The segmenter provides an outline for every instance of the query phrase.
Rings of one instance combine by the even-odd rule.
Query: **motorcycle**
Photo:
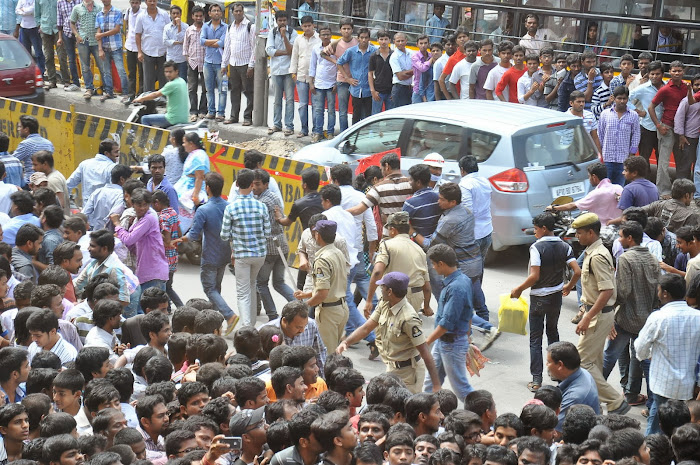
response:
[[[125,121],[132,123],[141,123],[142,116],[158,114],[158,107],[165,107],[167,103],[167,99],[161,96],[155,99],[143,102],[133,103],[126,103],[127,106],[132,105],[132,111]],[[165,129],[171,131],[178,129],[183,129],[186,133],[195,132],[203,139],[209,131],[208,120],[204,119],[193,123],[182,123],[171,126]],[[150,94],[150,92],[143,92],[139,97]]]

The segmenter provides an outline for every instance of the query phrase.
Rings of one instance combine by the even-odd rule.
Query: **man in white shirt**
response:
[[[687,400],[694,398],[695,376],[697,362],[700,355],[700,312],[688,306],[685,301],[686,287],[684,279],[678,275],[669,273],[661,276],[658,285],[658,297],[662,307],[657,311],[650,314],[634,343],[637,358],[641,361],[651,358],[649,377],[649,385],[654,395],[653,403],[649,411],[646,434],[660,433],[658,413],[659,407],[670,399]]]
[[[166,47],[163,39],[165,27],[171,22],[169,14],[157,7],[157,0],[146,0],[146,10],[138,15],[135,28],[135,38],[138,51],[138,60],[143,63],[144,79],[144,92],[155,91],[155,83],[158,81],[161,90],[166,83],[163,66],[166,60]]]
[[[319,29],[319,37],[321,41],[312,51],[312,55],[309,67],[310,88],[312,96],[312,106],[313,120],[311,142],[317,142],[324,138],[323,124],[324,120],[324,113],[328,105],[327,133],[329,138],[333,136],[335,125],[335,96],[337,67],[333,62],[322,57],[321,54],[322,50],[329,45],[332,36],[330,28],[326,26]]]
[[[122,308],[118,301],[110,300],[103,300],[97,302],[93,310],[93,321],[95,325],[87,334],[84,347],[106,347],[110,352],[110,362],[115,363],[118,357],[124,350],[126,346],[119,343],[118,339],[113,330],[120,328]]]
[[[469,99],[469,84],[471,68],[472,64],[476,61],[478,48],[476,42],[469,40],[464,45],[465,58],[455,65],[449,79],[448,89],[454,99]],[[459,94],[457,93],[456,84],[459,82],[460,87]]]
[[[310,85],[311,79],[309,75],[309,69],[312,56],[312,50],[322,42],[315,30],[313,19],[310,15],[304,15],[301,20],[301,25],[303,33],[293,43],[289,70],[296,85],[297,94],[299,98],[299,106],[298,110],[301,124],[301,132],[296,136],[303,137],[309,135],[308,110],[310,98]]]
[[[511,61],[513,54],[513,44],[509,41],[502,41],[498,46],[499,64],[489,71],[483,86],[487,100],[495,100],[497,99],[494,94],[496,87],[507,70],[512,66]],[[507,92],[504,89],[504,94]]]
[[[42,73],[45,73],[45,56],[42,47],[42,42],[38,25],[35,16],[35,0],[19,0],[16,5],[15,12],[20,20],[20,27],[22,43],[27,50],[31,55],[31,48],[33,47],[37,63]]]
[[[166,48],[166,61],[173,61],[177,66],[180,77],[187,82],[187,70],[188,70],[186,57],[183,54],[183,48],[184,38],[189,25],[181,19],[182,9],[176,5],[172,5],[170,9],[170,16],[171,22],[167,24],[163,32],[163,41]]]
[[[539,26],[540,25],[539,18],[536,14],[531,14],[526,15],[526,21],[525,26],[528,32],[520,39],[520,45],[525,48],[527,54],[534,53],[539,55],[540,49],[548,46],[551,47],[553,42],[559,40],[550,29],[544,28],[540,29]]]
[[[63,366],[75,360],[77,353],[77,349],[67,342],[58,332],[59,324],[58,319],[51,309],[44,308],[35,312],[27,319],[26,326],[30,334],[33,341],[28,348],[28,356],[30,363],[34,356],[43,350],[52,352],[58,356]]]
[[[138,60],[138,50],[135,36],[136,22],[138,15],[142,12],[141,7],[141,0],[129,0],[130,7],[124,14],[124,27],[127,31],[124,46],[126,53],[128,84],[128,95],[121,101],[124,103],[131,103],[136,96],[142,93],[143,85],[143,66],[142,62]]]
[[[540,101],[544,101],[543,89],[543,85],[533,80],[533,78],[539,67],[539,56],[533,54],[526,57],[526,73],[518,79],[517,86],[518,101],[523,104],[534,106],[546,106],[540,104]]]
[[[222,73],[228,68],[230,88],[230,96],[232,108],[230,118],[225,120],[224,124],[238,123],[241,101],[241,92],[246,97],[246,104],[243,117],[243,126],[252,126],[252,119],[254,91],[253,81],[255,62],[255,55],[254,51],[256,34],[255,25],[245,16],[243,4],[234,3],[232,10],[234,21],[229,27],[224,44],[222,59]]]

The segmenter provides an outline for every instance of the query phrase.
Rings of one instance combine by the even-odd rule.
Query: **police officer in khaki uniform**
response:
[[[337,222],[328,220],[319,220],[312,230],[312,234],[320,249],[316,252],[312,275],[313,279],[313,288],[311,292],[295,291],[294,296],[298,299],[308,298],[307,304],[311,307],[316,306],[316,322],[322,339],[329,351],[335,350],[345,333],[345,325],[348,319],[349,311],[345,298],[348,272],[348,263],[343,253],[334,244],[337,228]]]
[[[576,327],[576,332],[579,336],[577,347],[581,360],[581,367],[586,369],[593,377],[596,383],[600,402],[606,404],[609,413],[625,414],[630,408],[623,395],[606,381],[603,375],[603,357],[606,340],[615,322],[614,304],[616,300],[615,273],[612,256],[600,238],[601,223],[597,215],[592,212],[578,216],[571,226],[576,230],[576,236],[582,246],[586,246],[581,276],[582,292],[581,300],[586,312]]]
[[[386,273],[400,271],[409,277],[407,300],[417,312],[423,309],[423,313],[427,316],[432,316],[433,312],[430,307],[431,291],[427,267],[426,254],[420,246],[411,240],[408,234],[410,229],[409,216],[406,211],[389,214],[386,226],[389,233],[389,239],[382,241],[375,256],[374,267],[370,280],[368,295],[374,296],[377,286],[377,281]],[[367,299],[364,309],[365,317],[369,319],[372,309],[372,299]]]
[[[382,298],[369,319],[338,345],[336,352],[340,354],[353,344],[361,340],[374,329],[376,336],[376,341],[379,352],[387,368],[387,372],[396,373],[413,393],[422,392],[426,368],[433,382],[433,392],[440,389],[439,377],[422,329],[422,320],[406,298],[409,285],[409,277],[401,272],[391,272],[386,274],[376,284],[381,286]]]

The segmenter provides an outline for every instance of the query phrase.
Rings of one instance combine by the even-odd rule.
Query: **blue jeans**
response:
[[[446,376],[448,378],[453,391],[460,399],[464,399],[468,394],[474,390],[468,380],[467,370],[465,362],[469,346],[468,340],[468,336],[465,334],[456,336],[454,342],[448,343],[439,339],[434,342],[431,352],[441,384],[443,384]],[[432,392],[433,383],[428,372],[426,374],[423,391],[428,392]]]
[[[335,128],[335,121],[336,117],[335,110],[335,92],[333,92],[333,88],[325,89],[316,88],[312,98],[312,109],[314,118],[313,125],[313,133],[323,135],[323,129],[324,115],[326,104],[328,107],[328,116],[327,131],[329,135],[333,135]]]
[[[362,259],[349,271],[346,292],[346,300],[349,310],[349,317],[346,326],[346,333],[350,334],[356,329],[363,325],[366,321],[365,317],[360,312],[354,302],[353,292],[351,290],[351,284],[359,273],[362,273],[366,275],[364,268],[364,261]],[[367,282],[367,287],[364,287],[364,294],[362,294],[363,290],[362,284],[357,284],[357,286],[364,298],[367,298],[368,286],[369,282]],[[375,341],[375,335],[373,331],[364,339],[368,342],[371,343]]]
[[[167,128],[172,126],[164,114],[155,114],[151,115],[144,115],[141,119],[141,124],[148,126],[156,127],[161,128]]]
[[[582,290],[581,279],[579,279],[576,284],[576,288],[578,303],[578,305],[579,309],[582,304],[581,300]],[[577,263],[579,266],[579,268],[582,268],[585,254],[583,251],[577,259]]]
[[[297,93],[299,100],[299,106],[298,110],[301,123],[301,133],[308,135],[309,133],[308,115],[309,111],[310,93],[310,87],[308,83],[300,81],[299,80],[296,84]]]
[[[613,184],[617,184],[624,187],[626,181],[622,173],[624,167],[623,163],[609,162],[604,162],[607,169],[608,177]]]
[[[273,124],[275,128],[282,128],[282,105],[283,95],[285,100],[284,119],[285,129],[294,130],[294,81],[290,73],[283,75],[276,75],[272,76],[274,86]]]
[[[138,315],[140,308],[140,300],[142,291],[141,286],[137,286],[135,290],[130,296],[130,304],[123,308],[122,315],[124,318],[128,318]],[[144,313],[142,311],[140,313]]]
[[[562,302],[562,293],[561,291],[545,296],[538,296],[530,295],[530,310],[529,314],[530,334],[530,370],[534,381],[540,384],[542,383],[543,364],[542,347],[543,337],[545,330],[545,319],[546,323],[547,344],[548,346],[555,342],[559,342],[558,323]]]
[[[257,275],[256,284],[257,290],[260,295],[263,306],[269,319],[276,319],[278,315],[275,304],[270,291],[269,286],[270,275],[272,275],[272,280],[273,288],[288,302],[294,300],[293,290],[285,281],[285,266],[282,258],[278,255],[267,255],[264,262]]]
[[[204,76],[208,102],[208,114],[224,117],[227,100],[227,89],[222,88],[221,83],[222,79],[221,70],[221,64],[208,63],[204,62]],[[217,92],[219,95],[218,108],[216,102],[216,96]]]
[[[90,56],[92,55],[101,74],[103,74],[101,67],[101,61],[98,56],[98,45],[92,45],[89,46],[84,43],[78,44],[78,49],[82,73],[83,73],[83,79],[86,89],[94,91],[93,75],[90,63]]]
[[[185,61],[181,63],[176,63],[179,74],[179,78],[180,77],[187,82],[188,80],[188,71],[189,67],[187,61]]]
[[[70,73],[71,74],[70,79],[71,83],[79,87],[80,87],[80,76],[79,76],[76,58],[76,44],[75,37],[67,37],[64,33],[63,39],[69,65]],[[64,82],[69,81],[68,76],[64,77]]]
[[[109,95],[113,95],[114,89],[111,63],[114,62],[119,78],[122,90],[122,94],[126,95],[128,92],[128,79],[125,70],[123,60],[123,51],[121,48],[113,51],[105,51],[105,58],[101,59],[101,63],[103,72],[103,92]]]
[[[339,118],[340,130],[341,132],[349,127],[349,119],[348,114],[349,108],[350,92],[349,87],[350,87],[349,83],[342,82],[338,82],[336,86],[338,99]]]
[[[646,377],[648,387],[649,360],[639,361],[636,357],[634,350],[634,342],[637,335],[626,331],[616,323],[615,328],[617,335],[616,339],[609,340],[604,352],[603,375],[606,381],[618,360],[628,349],[629,369],[626,386],[623,386],[627,400],[635,400],[641,391],[642,381],[642,376]],[[648,397],[651,398],[651,392],[648,388]]]
[[[214,306],[224,317],[227,321],[234,313],[233,311],[225,301],[221,295],[221,285],[227,265],[218,266],[211,264],[202,264],[200,268],[200,279],[204,293]]]
[[[658,408],[662,405],[666,403],[669,399],[653,393],[653,400],[649,413],[645,435],[655,434],[661,432],[659,423],[658,412]]]
[[[391,93],[379,93],[380,101],[372,100],[372,115],[388,110],[392,108],[391,103]]]
[[[411,104],[412,98],[412,86],[399,84],[394,84],[392,88],[391,97],[392,104],[392,108],[395,108],[406,105]]]
[[[43,52],[41,37],[38,26],[34,28],[21,28],[22,34],[20,38],[23,45],[30,54],[32,54],[32,48],[34,49],[35,57],[42,74],[44,74],[46,70],[46,65],[45,56]]]
[[[475,278],[471,278],[472,284],[473,307],[476,309],[478,299],[481,299],[480,304],[482,313],[485,307],[485,297],[481,285],[481,280],[477,277]],[[474,312],[472,319],[472,328],[476,327],[482,332],[488,332],[494,327],[489,321],[488,309],[486,309],[485,318],[483,313],[480,315]],[[437,301],[439,301],[440,294],[443,288],[443,282],[441,277],[435,272],[430,263],[428,263],[428,269],[431,270],[429,274],[431,285],[431,290]]]

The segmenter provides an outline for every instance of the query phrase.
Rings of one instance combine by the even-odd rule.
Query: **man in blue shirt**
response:
[[[596,68],[597,60],[596,54],[591,50],[586,50],[581,55],[581,72],[573,77],[573,82],[576,90],[583,92],[586,98],[585,109],[591,111],[591,102],[593,94],[598,87],[602,84],[603,80],[600,71]]]
[[[27,191],[19,190],[10,196],[12,203],[10,212],[11,220],[3,225],[3,241],[15,247],[15,241],[17,232],[22,225],[29,223],[41,228],[40,219],[33,214],[35,202],[33,196]]]
[[[408,172],[411,186],[414,191],[413,196],[405,200],[402,210],[409,214],[410,222],[416,232],[426,237],[431,235],[435,231],[442,212],[438,202],[439,197],[438,192],[429,187],[431,176],[430,167],[425,164],[419,164],[411,167]]]
[[[148,167],[152,176],[147,185],[147,190],[152,192],[156,189],[160,190],[167,194],[170,203],[170,207],[177,211],[179,207],[178,197],[177,193],[165,174],[166,163],[165,156],[158,154],[153,154],[148,159]]]
[[[449,20],[443,17],[445,10],[445,5],[436,3],[433,7],[433,16],[426,21],[426,33],[430,38],[430,43],[439,42],[445,34],[446,30],[449,25]]]
[[[337,64],[339,70],[350,84],[350,91],[352,98],[353,112],[353,124],[371,115],[372,113],[372,97],[369,85],[368,74],[370,57],[378,49],[369,43],[370,37],[370,32],[368,28],[360,28],[358,35],[358,44],[350,48],[338,59]]]
[[[562,424],[569,407],[573,405],[582,404],[590,406],[596,414],[600,414],[600,403],[595,381],[589,372],[580,367],[581,361],[579,353],[575,345],[569,342],[557,342],[550,345],[547,349],[547,370],[552,378],[560,381],[559,388],[562,393],[562,399],[560,411],[558,415],[559,420],[556,430],[561,432]]]
[[[200,278],[203,289],[207,297],[228,321],[227,333],[230,333],[238,319],[234,312],[221,296],[221,287],[226,268],[231,260],[231,250],[230,243],[221,239],[220,236],[224,212],[228,203],[221,196],[224,180],[221,174],[215,172],[211,172],[204,176],[208,201],[197,209],[191,228],[185,236],[172,241],[173,246],[177,246],[181,242],[197,241],[202,240],[202,249],[200,271]]]
[[[222,55],[224,44],[228,29],[226,23],[221,21],[222,11],[220,5],[212,4],[209,10],[210,21],[203,25],[200,39],[201,45],[205,47],[204,68],[204,74],[208,104],[208,108],[207,119],[215,119],[220,122],[224,120],[226,103],[227,87],[221,84],[227,68],[221,69]],[[216,103],[216,93],[217,89],[219,93],[219,102],[217,107]]]
[[[25,184],[23,178],[23,164],[14,156],[8,153],[10,139],[7,134],[0,132],[0,160],[5,166],[6,176],[4,180],[7,183],[20,187]]]
[[[434,330],[426,340],[428,346],[432,345],[431,353],[442,385],[447,375],[452,388],[459,398],[465,398],[473,389],[468,380],[465,361],[469,347],[469,336],[473,312],[472,301],[472,292],[470,282],[457,266],[457,257],[454,250],[446,244],[439,244],[430,248],[428,255],[432,265],[438,274],[444,277],[444,286],[439,298]],[[430,376],[426,376],[424,384],[424,391],[429,392],[433,391],[434,386]]]
[[[30,177],[34,172],[32,161],[32,155],[38,151],[42,150],[46,150],[53,153],[54,149],[53,143],[39,135],[39,124],[38,119],[32,116],[24,115],[19,118],[17,127],[20,137],[23,139],[18,145],[13,154],[17,159],[24,164],[24,182],[22,187],[28,183]]]

